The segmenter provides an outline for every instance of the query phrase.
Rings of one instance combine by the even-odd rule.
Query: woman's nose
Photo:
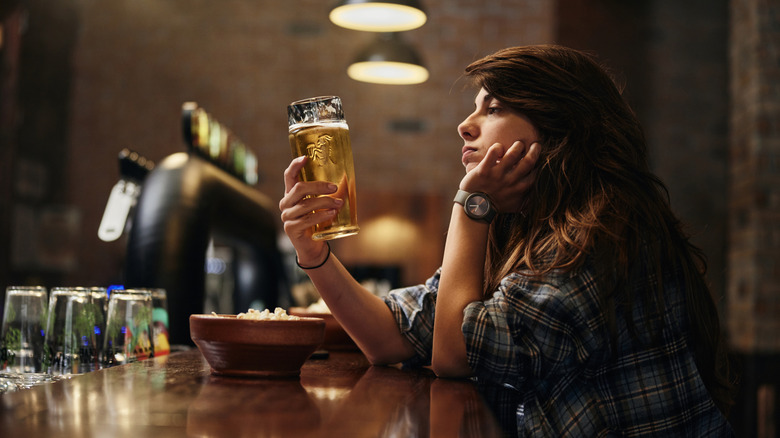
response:
[[[458,125],[458,132],[461,138],[465,139],[472,139],[476,138],[478,134],[476,126],[472,123],[470,115],[463,121]]]

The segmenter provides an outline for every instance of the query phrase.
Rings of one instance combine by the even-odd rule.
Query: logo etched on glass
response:
[[[325,165],[327,160],[331,162],[331,163],[336,164],[336,162],[332,155],[332,135],[324,134],[318,137],[316,143],[308,144],[307,147],[307,154],[311,160],[321,166]]]

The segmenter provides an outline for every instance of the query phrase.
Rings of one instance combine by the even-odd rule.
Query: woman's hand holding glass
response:
[[[344,200],[333,197],[316,195],[330,195],[336,192],[338,188],[335,184],[323,181],[316,181],[308,182],[300,181],[300,172],[308,157],[296,157],[284,172],[285,194],[279,204],[284,230],[295,248],[298,256],[299,263],[304,266],[315,266],[322,262],[326,248],[325,242],[312,240],[313,225],[331,220],[343,204]]]
[[[540,154],[541,146],[537,141],[529,146],[520,141],[516,141],[507,150],[499,143],[493,144],[488,150],[484,158],[474,169],[467,173],[461,181],[459,188],[469,192],[482,192],[488,194],[500,213],[511,213],[520,211],[524,205],[525,199],[523,195],[534,182],[536,175],[535,166]]]

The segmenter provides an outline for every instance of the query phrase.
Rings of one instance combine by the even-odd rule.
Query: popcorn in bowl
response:
[[[314,313],[330,314],[331,312],[324,300],[321,297],[318,301],[311,304],[306,308],[306,311]]]
[[[297,316],[287,314],[286,310],[277,306],[272,314],[269,309],[267,309],[260,311],[251,308],[245,313],[239,313],[237,316],[238,319],[267,320],[300,320],[301,318]]]

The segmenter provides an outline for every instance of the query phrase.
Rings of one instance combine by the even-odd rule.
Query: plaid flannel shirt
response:
[[[682,437],[733,436],[730,425],[714,404],[698,373],[688,340],[684,293],[676,287],[666,287],[664,325],[659,334],[644,330],[646,313],[641,303],[635,306],[633,314],[638,332],[632,337],[622,316],[618,310],[616,354],[610,344],[611,337],[600,304],[597,287],[590,270],[584,269],[576,274],[552,275],[540,280],[517,274],[506,277],[490,298],[469,304],[464,311],[463,330],[469,363],[477,380],[516,390],[521,403],[517,410],[518,436],[581,437],[632,436],[669,436]],[[440,270],[424,284],[392,291],[385,299],[401,330],[414,347],[417,355],[406,364],[425,365],[431,361],[434,316]],[[646,278],[634,285],[638,294],[652,282]]]

